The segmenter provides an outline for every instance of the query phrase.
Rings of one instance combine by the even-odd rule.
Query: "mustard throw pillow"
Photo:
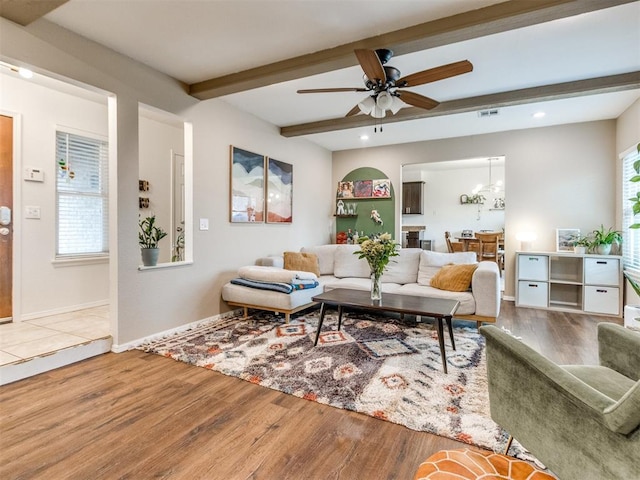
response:
[[[288,252],[284,252],[284,269],[288,270],[303,271],[310,272],[320,276],[319,263],[317,255],[314,253]]]
[[[466,291],[469,289],[474,271],[477,267],[477,264],[450,264],[442,267],[434,276],[431,280],[430,285],[435,288],[443,290],[459,292]]]

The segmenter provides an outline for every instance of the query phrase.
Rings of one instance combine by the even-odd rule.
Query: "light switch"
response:
[[[25,206],[25,218],[30,219],[41,219],[40,208],[39,206]]]
[[[200,218],[199,223],[199,227],[201,231],[208,230],[209,228],[209,223],[207,218]]]

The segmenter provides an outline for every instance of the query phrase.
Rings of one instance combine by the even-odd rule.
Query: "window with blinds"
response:
[[[77,256],[103,255],[108,253],[108,143],[103,140],[78,135],[61,131],[56,131],[56,191],[57,231],[56,258],[65,258]]]
[[[635,162],[640,161],[640,153],[635,149],[631,152],[623,157],[622,178],[622,202],[623,221],[622,225],[624,238],[623,243],[623,261],[626,271],[636,277],[640,280],[640,229],[630,228],[631,224],[640,223],[640,214],[634,215],[632,198],[637,198],[638,192],[640,192],[640,182],[631,182],[630,179],[638,174],[633,166]]]

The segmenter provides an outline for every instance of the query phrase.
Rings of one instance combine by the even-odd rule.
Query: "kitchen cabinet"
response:
[[[423,214],[423,188],[424,182],[420,181],[418,182],[404,182],[402,192],[402,214]]]

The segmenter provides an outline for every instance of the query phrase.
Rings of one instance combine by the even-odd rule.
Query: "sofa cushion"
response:
[[[353,252],[360,250],[360,245],[338,245],[335,252],[335,256],[334,275],[339,278],[351,277],[358,278],[369,278],[371,273],[370,267],[365,259],[359,259],[357,254],[356,256]]]
[[[417,281],[418,269],[420,261],[420,255],[423,249],[415,248],[405,248],[398,250],[398,256],[391,257],[389,262],[381,278],[382,283],[390,282],[399,284],[416,283]]]
[[[325,292],[333,289],[342,288],[354,290],[360,290],[371,291],[371,278],[360,278],[348,277],[346,278],[335,278],[330,281],[326,281],[322,283]],[[382,283],[381,285],[383,293],[396,293],[402,285],[395,283]]]
[[[324,245],[310,247],[303,247],[300,252],[307,253],[313,253],[317,255],[318,259],[320,274],[323,275],[332,275],[334,272],[334,268],[335,252],[338,245],[334,244]]]
[[[315,253],[297,252],[290,252],[288,251],[283,253],[284,259],[284,269],[289,270],[304,271],[313,273],[317,276],[321,275],[319,267],[319,263],[317,255]]]
[[[477,263],[477,258],[475,252],[465,252],[445,253],[423,250],[420,255],[420,260],[417,280],[419,285],[430,286],[431,280],[441,267],[448,264],[470,264]]]
[[[473,274],[477,268],[477,264],[460,264],[458,265],[451,264],[441,267],[431,280],[430,285],[435,288],[457,292],[461,292],[469,290]]]

